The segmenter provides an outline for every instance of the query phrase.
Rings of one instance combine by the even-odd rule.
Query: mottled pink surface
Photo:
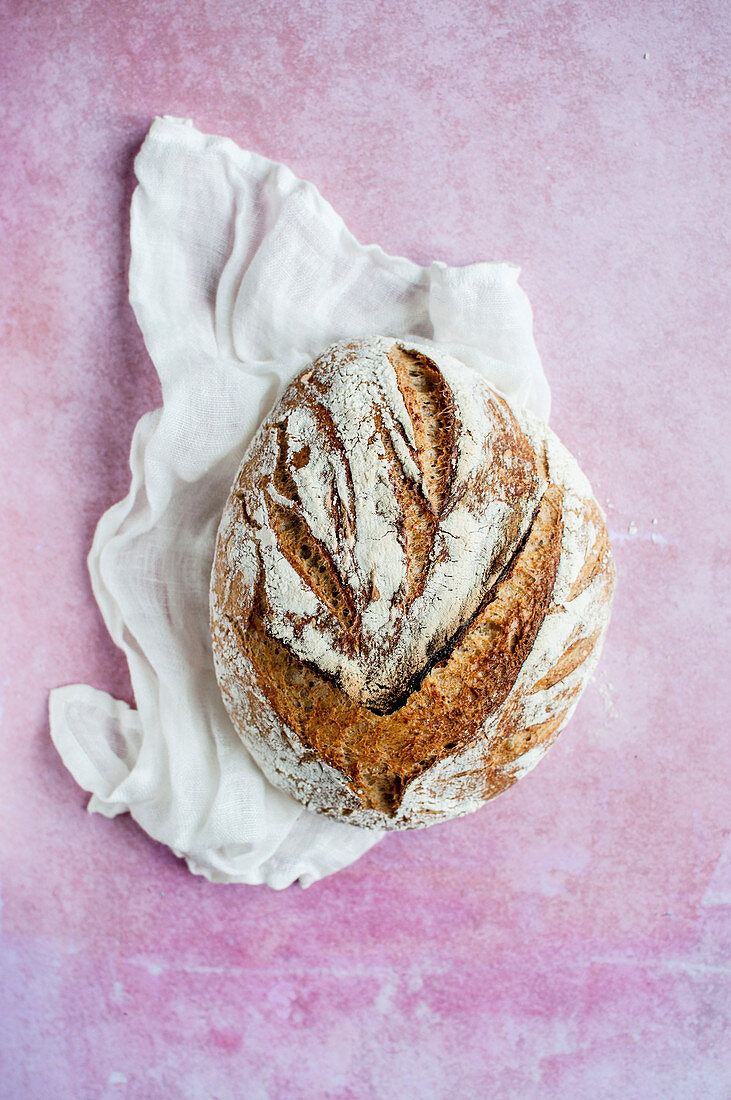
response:
[[[97,3],[5,3],[0,16],[3,270],[2,456],[2,663],[0,1096],[11,1098],[532,1098],[719,1098],[731,1097],[731,887],[726,600],[728,425],[723,177],[729,166],[723,88],[730,45],[723,3],[435,2]],[[520,263],[554,400],[552,423],[582,461],[609,516],[620,576],[613,624],[598,675],[559,745],[524,783],[469,819],[386,839],[354,866],[308,890],[210,886],[125,819],[87,817],[84,795],[61,766],[47,733],[47,693],[54,685],[83,680],[132,701],[125,663],[108,639],[90,593],[85,558],[98,515],[127,490],[127,453],[135,420],[160,401],[157,382],[125,297],[132,158],[156,112],[179,115],[279,160],[318,185],[359,238],[422,261],[507,259]]]

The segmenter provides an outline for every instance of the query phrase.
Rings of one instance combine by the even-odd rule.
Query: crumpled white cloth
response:
[[[141,418],[134,433],[130,461],[132,476],[129,494],[100,518],[89,559],[93,591],[111,635],[127,656],[137,711],[83,684],[57,688],[50,696],[50,734],[66,766],[91,797],[88,809],[112,817],[127,810],[146,832],[184,858],[191,870],[217,882],[265,883],[279,889],[299,880],[303,887],[351,863],[382,835],[314,815],[266,782],[233,730],[217,688],[209,637],[208,587],[217,525],[232,482],[251,436],[286,384],[333,340],[371,334],[431,337],[485,374],[512,401],[548,418],[549,393],[532,336],[532,312],[513,265],[481,263],[455,269],[437,261],[426,268],[357,242],[314,186],[296,178],[288,168],[237,147],[231,140],[199,133],[188,120],[155,119],[134,165],[138,181],[131,208],[130,300],[162,384],[163,407]]]

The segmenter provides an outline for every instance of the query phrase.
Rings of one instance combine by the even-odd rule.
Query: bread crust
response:
[[[537,762],[568,720],[596,662],[609,619],[615,574],[604,522],[583,473],[550,430],[526,413],[516,413],[480,376],[428,343],[376,338],[335,345],[294,381],[258,432],[242,463],[221,520],[211,581],[211,627],[217,676],[233,724],[269,779],[314,810],[367,828],[410,829],[469,812],[511,785]],[[385,562],[378,559],[377,538],[381,537]]]

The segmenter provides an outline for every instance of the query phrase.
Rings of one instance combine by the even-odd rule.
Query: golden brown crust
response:
[[[603,571],[614,577],[614,568],[608,534],[599,508],[594,499],[586,501],[585,510],[585,519],[593,525],[597,533],[594,544],[587,558],[568,595],[570,601],[574,600],[588,587],[599,573]]]
[[[591,653],[599,637],[598,629],[588,637],[578,639],[567,648],[561,657],[545,676],[536,682],[530,690],[530,694],[548,689],[567,677],[586,660]]]
[[[269,776],[315,809],[373,827],[417,827],[472,808],[510,786],[556,737],[573,710],[603,641],[614,584],[614,567],[601,511],[581,485],[581,472],[549,433],[541,444],[529,439],[502,398],[475,381],[474,401],[504,408],[488,443],[496,460],[479,463],[455,491],[459,416],[436,362],[421,352],[394,343],[388,353],[413,430],[413,441],[395,439],[375,406],[371,430],[382,440],[382,460],[400,515],[400,537],[406,560],[405,581],[393,602],[405,615],[421,595],[434,558],[438,524],[460,494],[475,503],[496,498],[515,510],[543,483],[544,490],[521,536],[512,513],[504,513],[508,539],[477,607],[403,684],[400,694],[379,710],[350,695],[316,660],[306,660],[274,634],[258,542],[240,536],[263,522],[252,517],[257,501],[265,500],[265,520],[283,557],[320,600],[317,621],[338,632],[342,649],[358,653],[362,615],[378,596],[375,582],[358,592],[341,577],[342,563],[355,542],[356,492],[345,460],[342,477],[324,489],[324,505],[334,532],[329,548],[313,535],[298,495],[298,477],[314,459],[309,444],[288,447],[285,417],[306,402],[332,455],[344,448],[325,401],[328,391],[321,372],[310,368],[293,385],[240,469],[219,534],[211,590],[214,653],[222,691],[233,722]],[[404,449],[410,451],[421,480],[408,475]],[[567,483],[555,481],[551,472],[564,464]],[[318,786],[317,768],[325,769],[330,787]],[[295,633],[303,628],[302,620],[290,615]]]
[[[398,384],[412,423],[416,444],[416,459],[425,479],[427,500],[433,514],[439,517],[449,493],[456,464],[457,435],[456,431],[457,417],[454,401],[441,373],[427,356],[404,348],[394,343],[387,356],[394,367]]]
[[[398,710],[383,717],[352,700],[328,678],[299,659],[267,632],[261,588],[247,620],[236,623],[241,655],[254,667],[260,688],[285,727],[292,730],[307,749],[348,777],[349,785],[366,805],[393,814],[408,783],[440,758],[455,751],[471,738],[509,693],[544,618],[552,592],[561,545],[561,490],[553,485],[545,493],[524,546],[519,550],[500,584],[487,595],[477,614]],[[234,600],[225,602],[233,624],[239,606]]]

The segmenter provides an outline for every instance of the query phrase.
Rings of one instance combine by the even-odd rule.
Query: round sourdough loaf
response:
[[[551,430],[529,414],[513,410],[482,377],[429,342],[375,337],[334,344],[292,382],[247,449],[220,522],[211,585],[212,640],[218,681],[234,726],[269,780],[315,811],[364,827],[395,829],[420,827],[472,811],[511,785],[536,763],[566,724],[595,665],[609,619],[615,574],[604,521],[584,474]]]

